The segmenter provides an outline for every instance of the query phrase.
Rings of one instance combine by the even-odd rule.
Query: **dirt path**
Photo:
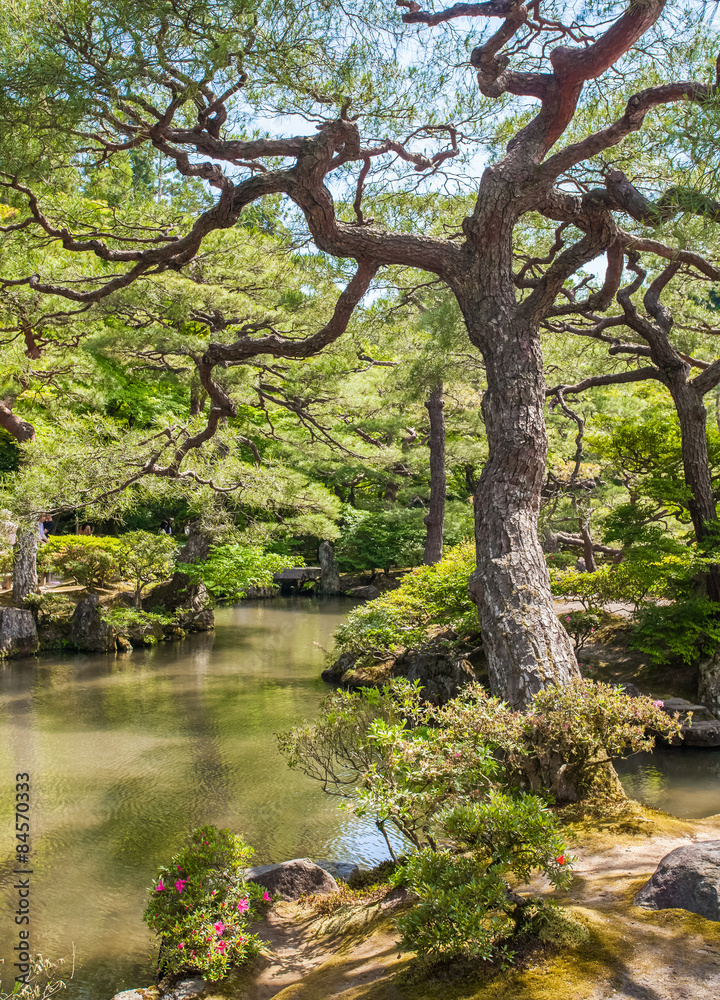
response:
[[[652,834],[642,833],[642,823],[630,833],[607,832],[578,838],[587,845],[572,851],[576,856],[574,885],[560,897],[564,906],[590,928],[590,939],[578,949],[541,958],[522,969],[511,970],[482,982],[408,982],[401,974],[411,959],[398,955],[392,907],[343,908],[320,921],[294,903],[279,903],[257,929],[259,936],[270,943],[271,953],[253,968],[235,976],[203,1000],[367,1000],[720,1000],[720,925],[680,910],[654,911],[634,906],[633,898],[667,852],[697,840],[720,839],[720,818],[688,823],[661,816]],[[532,891],[548,891],[538,881]]]

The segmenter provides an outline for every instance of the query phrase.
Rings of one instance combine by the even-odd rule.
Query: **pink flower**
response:
[[[664,701],[660,700],[658,700],[653,702],[653,706],[657,708],[663,708],[664,706]]]
[[[184,946],[184,943],[182,942],[181,941],[178,945],[178,950],[183,950]]]
[[[225,940],[221,940],[216,943],[216,950],[223,954],[227,947],[227,943]]]
[[[175,889],[179,892],[177,893],[182,893],[189,880],[178,879],[175,884]]]
[[[160,878],[156,887],[156,892],[160,892],[164,890],[165,888],[164,884]]]
[[[266,890],[263,895],[262,899],[264,900],[262,901],[271,901],[271,897],[267,890]]]
[[[224,923],[222,921],[218,921],[213,925],[215,930],[218,935],[222,935],[223,931],[224,931],[225,927]]]
[[[239,913],[246,912],[249,908],[249,903],[247,898],[243,898],[245,899],[240,900],[237,905],[237,909]]]

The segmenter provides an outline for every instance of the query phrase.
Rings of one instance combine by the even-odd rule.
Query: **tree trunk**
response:
[[[22,523],[18,526],[13,555],[13,600],[16,605],[22,606],[29,594],[38,592],[37,561],[38,533],[35,525]]]
[[[579,527],[583,543],[583,554],[587,572],[591,573],[596,572],[597,568],[594,556],[594,551],[593,542],[589,527],[589,521],[579,517]]]
[[[470,593],[478,606],[492,692],[516,709],[527,707],[536,691],[552,685],[562,685],[580,676],[571,641],[555,614],[547,567],[538,536],[538,519],[542,489],[546,473],[547,435],[544,417],[545,388],[538,332],[517,326],[513,316],[497,316],[490,330],[474,330],[466,313],[470,334],[483,350],[488,387],[481,404],[490,452],[475,495],[475,523],[477,568],[470,581]]]
[[[445,429],[443,388],[440,384],[434,389],[425,405],[429,413],[430,423],[429,448],[430,452],[430,498],[429,511],[424,520],[427,531],[423,561],[425,565],[432,565],[442,558],[446,487],[445,452]]]
[[[701,547],[711,534],[711,526],[718,522],[715,500],[713,493],[707,444],[706,408],[702,397],[693,385],[685,380],[684,372],[682,378],[672,379],[669,385],[680,424],[682,453],[685,480],[691,491],[691,497],[688,504],[697,542]],[[708,596],[712,601],[720,602],[720,566],[710,566],[707,572],[706,585]]]
[[[19,417],[15,414],[6,402],[0,402],[0,426],[13,436],[18,442],[23,443],[35,439],[35,430],[33,425]]]

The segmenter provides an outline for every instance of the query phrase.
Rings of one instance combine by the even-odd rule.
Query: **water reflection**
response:
[[[34,857],[32,887],[32,947],[51,957],[70,956],[75,942],[78,968],[67,999],[108,1000],[118,990],[151,981],[146,962],[150,937],[141,920],[145,891],[156,869],[180,844],[188,829],[205,821],[234,829],[256,848],[257,863],[305,855],[357,858],[371,864],[386,856],[386,847],[373,826],[347,817],[307,779],[288,770],[276,752],[273,733],[314,715],[326,688],[319,679],[324,648],[350,606],[348,602],[282,599],[220,611],[215,634],[195,635],[184,642],[122,655],[72,656],[11,662],[0,668],[0,727],[2,774],[0,789],[0,899],[3,912],[0,954],[6,960],[3,982],[9,985],[14,935],[12,779],[17,771],[29,771],[33,779],[32,822]]]
[[[660,809],[683,818],[702,818],[720,813],[720,750],[707,750],[691,748],[670,750],[660,748],[651,754],[647,753],[638,754],[616,764],[624,788],[628,795],[649,806]]]

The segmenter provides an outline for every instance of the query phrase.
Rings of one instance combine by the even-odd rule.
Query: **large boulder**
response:
[[[711,840],[679,847],[664,857],[651,878],[636,895],[635,901],[638,905],[653,909],[684,909],[714,921],[720,921],[720,840]]]
[[[401,650],[396,654],[387,654],[383,659],[370,654],[344,653],[322,672],[322,679],[352,689],[375,686],[379,687],[396,677],[404,677],[412,682],[419,681],[423,698],[436,704],[445,704],[470,683],[481,682],[486,678],[486,658],[482,646],[470,642],[459,645],[457,635],[450,628],[438,632],[419,647]]]
[[[102,618],[99,607],[99,599],[97,594],[93,594],[78,603],[72,616],[70,630],[70,641],[77,649],[87,652],[107,652],[115,649],[117,632],[110,623]]]
[[[330,894],[340,891],[337,882],[328,872],[308,859],[294,859],[280,863],[248,869],[247,881],[256,883],[264,887],[272,894],[280,894],[284,900],[294,900],[305,894]]]
[[[37,629],[31,610],[16,608],[1,608],[0,613],[0,657],[11,657],[31,655],[37,651],[39,644]]]

